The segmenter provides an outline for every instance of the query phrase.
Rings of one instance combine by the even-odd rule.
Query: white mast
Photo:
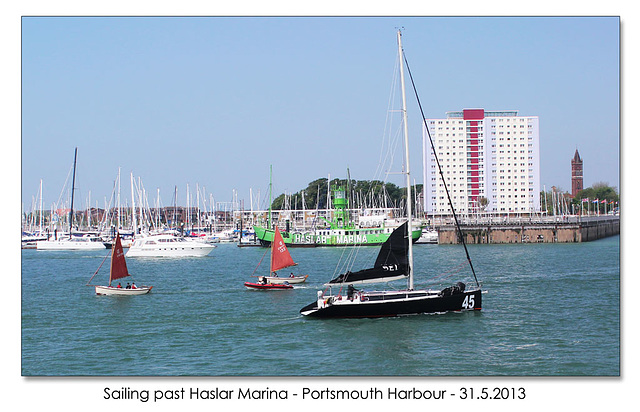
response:
[[[87,210],[87,220],[88,228],[90,231],[91,223],[91,210],[90,212],[91,204],[90,200],[91,198],[91,192],[90,189],[88,193]]]
[[[399,29],[397,34],[398,42],[398,46],[400,74],[402,96],[404,132],[405,144],[406,177],[407,191],[407,207],[409,247],[408,248],[409,283],[409,290],[413,290],[414,286],[413,268],[412,225],[412,211],[410,171],[409,160],[409,152],[408,129],[406,99],[404,74],[403,53],[401,39],[401,32]]]
[[[132,173],[130,174],[131,178],[131,183],[132,203],[132,216],[133,222],[132,224],[134,236],[137,234],[137,225],[135,207],[135,201],[134,180],[133,175]]]
[[[197,219],[196,228],[199,229],[200,227],[200,223],[201,219],[200,214],[200,192],[199,185],[200,184],[196,183],[197,203],[196,207],[197,211]]]
[[[189,189],[189,185],[187,182],[186,193],[186,207],[187,213],[186,220],[186,224],[185,228],[189,228],[190,220],[191,222],[190,216],[190,212],[189,207],[190,209],[190,203],[189,199],[190,195]]]
[[[41,235],[43,231],[43,205],[42,186],[42,179],[40,179],[40,193],[39,212],[39,234]]]
[[[252,188],[250,188],[250,206],[252,217],[253,215],[253,201]]]
[[[330,178],[330,174],[328,174],[328,180],[327,199],[327,209],[330,210],[331,208],[331,199]]]
[[[156,214],[156,229],[158,229],[160,225],[160,190],[161,189],[157,188],[157,196],[156,209],[157,207]]]
[[[118,217],[117,226],[118,230],[122,230],[121,213],[120,191],[121,188],[120,183],[120,173],[121,169],[119,166],[118,171],[118,178],[117,176],[118,181],[118,185],[117,204],[117,209]]]

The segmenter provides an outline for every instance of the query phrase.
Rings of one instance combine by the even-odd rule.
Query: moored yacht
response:
[[[206,256],[217,246],[197,240],[188,240],[183,237],[167,234],[158,234],[156,235],[150,235],[136,238],[126,254],[127,257],[197,257]]]
[[[96,250],[105,249],[106,247],[100,238],[96,236],[85,235],[81,237],[73,236],[68,238],[58,239],[40,240],[36,242],[36,250]]]
[[[422,232],[420,238],[414,243],[419,244],[437,244],[438,242],[438,234],[437,230],[431,228],[425,227],[423,229],[422,227]]]

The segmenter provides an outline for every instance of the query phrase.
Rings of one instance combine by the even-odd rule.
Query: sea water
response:
[[[173,259],[133,258],[126,260],[137,284],[154,285],[151,294],[131,297],[97,296],[93,288],[85,285],[102,261],[108,251],[83,252],[22,250],[21,280],[22,340],[22,376],[533,376],[618,376],[620,372],[620,240],[618,236],[587,243],[557,244],[469,245],[469,251],[479,281],[484,288],[482,311],[376,319],[316,319],[300,316],[299,309],[316,299],[316,292],[354,261],[353,271],[373,264],[378,247],[294,249],[289,250],[298,265],[290,271],[310,275],[306,283],[291,290],[270,291],[248,290],[243,283],[267,272],[269,255],[264,248],[239,248],[234,244],[221,244],[206,257]],[[453,245],[415,245],[416,287],[444,287],[463,279],[470,286],[473,282],[462,247]],[[108,259],[92,283],[104,284],[108,275]],[[401,281],[391,285],[397,289],[407,286]]]

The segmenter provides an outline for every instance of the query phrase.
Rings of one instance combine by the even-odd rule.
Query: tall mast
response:
[[[40,188],[39,217],[39,234],[41,235],[43,231],[43,226],[42,228],[43,220],[43,209],[42,182],[42,178],[40,181]]]
[[[176,218],[177,210],[177,185],[175,185],[174,188],[174,195],[173,220],[174,230],[177,226],[177,221],[176,223],[177,216]]]
[[[196,210],[197,208],[197,218],[196,227],[199,228],[200,224],[200,217],[201,219],[200,212],[200,204],[199,206],[200,198],[200,192],[199,185],[200,184],[196,183],[197,202]]]
[[[137,234],[137,225],[135,207],[135,197],[134,184],[134,180],[132,172],[131,171],[130,177],[131,183],[132,203],[132,224],[134,236]]]
[[[331,208],[331,192],[330,183],[331,179],[330,178],[330,174],[328,174],[328,178],[327,197],[327,209],[330,210]]]
[[[157,230],[160,226],[160,216],[161,212],[160,207],[160,190],[161,189],[157,188],[157,192],[156,211],[156,222],[155,224]]]
[[[77,151],[77,147],[75,148],[74,157],[73,178],[72,182],[71,201],[70,209],[69,230],[69,238],[73,237],[72,236],[73,220],[73,205],[74,201],[75,179],[76,169]]]
[[[267,228],[271,230],[271,224],[272,204],[272,165],[270,165],[270,171],[269,192],[269,202],[268,209],[267,224]]]
[[[412,221],[412,202],[409,159],[409,150],[408,129],[407,114],[406,99],[402,45],[401,38],[401,32],[399,29],[397,34],[398,42],[398,46],[400,75],[402,95],[402,108],[404,128],[405,150],[405,154],[406,168],[405,172],[406,176],[407,192],[407,203],[408,230],[407,234],[409,238],[408,247],[409,285],[409,290],[414,290],[413,262]]]
[[[120,175],[121,169],[119,166],[118,171],[118,185],[117,206],[117,210],[118,216],[117,229],[120,230],[122,229],[121,212],[122,214],[121,207],[121,201],[120,194],[121,186]]]

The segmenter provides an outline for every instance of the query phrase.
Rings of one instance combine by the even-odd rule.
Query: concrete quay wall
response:
[[[520,243],[570,243],[591,241],[620,234],[620,220],[618,218],[603,220],[591,220],[582,222],[564,223],[560,222],[556,223],[509,225],[462,225],[461,228],[467,244],[497,244]],[[454,226],[446,226],[438,227],[439,244],[459,244],[458,234]]]

